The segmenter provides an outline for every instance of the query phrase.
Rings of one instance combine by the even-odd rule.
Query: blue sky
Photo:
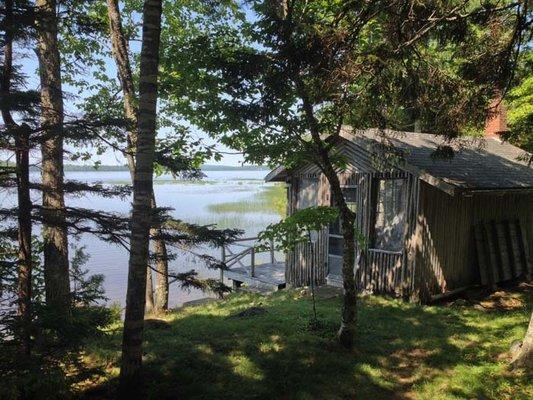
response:
[[[22,66],[22,72],[27,76],[27,88],[39,88],[38,65],[38,61],[34,51],[25,48],[21,48],[17,46],[14,50],[15,63]],[[78,88],[67,84],[63,85],[65,113],[72,115],[80,114],[76,107],[76,103],[82,100],[90,93],[80,93]],[[98,161],[105,165],[125,165],[124,157],[118,152],[110,150],[98,156],[92,149],[88,149],[95,155],[91,163]],[[239,154],[222,154],[222,160],[218,161],[211,160],[206,163],[213,164],[230,165],[235,166],[243,163],[243,156]],[[234,151],[227,148],[196,129],[193,133],[197,136],[202,138],[206,144],[215,144],[217,149],[223,152],[235,153]],[[117,77],[117,72],[114,60],[106,57],[105,62],[106,75],[110,77]],[[138,41],[130,42],[131,52],[140,52],[140,44]],[[83,78],[87,79],[89,83],[95,82],[92,76],[92,71],[88,70]],[[39,156],[38,151],[34,151],[32,155],[34,162],[38,162]],[[83,164],[89,164],[86,162],[73,162],[69,160],[65,160],[66,163]],[[164,132],[160,132],[159,135],[164,135]],[[109,42],[105,45],[109,46]]]

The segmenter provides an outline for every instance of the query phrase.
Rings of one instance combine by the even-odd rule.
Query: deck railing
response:
[[[250,257],[250,276],[255,278],[256,258],[256,254],[270,252],[270,263],[273,264],[277,262],[275,255],[275,248],[273,240],[271,240],[268,246],[261,245],[259,248],[257,245],[258,237],[252,237],[250,238],[240,238],[227,245],[223,245],[221,248],[221,261],[226,265],[227,269],[231,269],[231,266],[237,265],[237,264],[244,268],[248,267],[243,262],[244,258],[249,255]],[[224,275],[224,269],[220,268],[220,280],[223,281]],[[243,251],[235,251],[231,246],[243,247]],[[254,242],[251,244],[246,244],[242,242]]]

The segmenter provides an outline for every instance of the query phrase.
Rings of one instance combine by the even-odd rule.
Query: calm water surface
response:
[[[271,184],[264,183],[263,179],[267,171],[235,171],[206,171],[206,177],[203,181],[187,182],[174,181],[170,176],[157,177],[154,188],[158,206],[174,208],[171,213],[174,217],[188,222],[202,224],[214,224],[222,228],[238,228],[244,230],[247,237],[254,236],[272,222],[277,222],[282,216],[266,203],[264,194],[272,189]],[[127,277],[128,253],[124,248],[106,243],[91,235],[84,235],[76,241],[71,240],[73,246],[84,246],[86,252],[90,257],[87,266],[91,273],[103,274],[105,278],[104,284],[109,303],[116,302],[124,305]],[[80,198],[70,196],[66,198],[66,205],[115,212],[128,213],[131,208],[131,198],[122,200],[117,198],[109,199],[94,195],[86,195]],[[90,172],[66,172],[66,179],[76,180],[90,183],[101,182],[105,184],[121,184],[129,182],[129,173],[125,171],[92,171]],[[181,254],[177,259],[170,261],[170,269],[177,272],[195,269],[201,277],[218,277],[220,272],[207,269],[191,254]],[[197,290],[185,291],[173,284],[170,289],[170,302],[173,306],[210,295]],[[195,251],[218,256],[221,249],[202,248]],[[13,202],[13,193],[1,193],[0,202]],[[36,192],[32,197],[35,202],[40,202],[39,196]],[[230,204],[230,207],[216,207]]]

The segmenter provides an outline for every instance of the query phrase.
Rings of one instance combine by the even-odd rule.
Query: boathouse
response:
[[[518,279],[531,279],[533,252],[533,170],[527,160],[530,155],[493,135],[477,140],[459,140],[449,144],[444,137],[420,133],[385,131],[373,129],[357,131],[344,127],[338,136],[330,139],[332,151],[342,153],[348,165],[338,173],[346,200],[356,214],[357,230],[367,238],[364,250],[360,248],[354,270],[359,291],[390,294],[425,301],[437,296],[479,284],[494,285],[503,281]],[[287,285],[296,287],[310,284],[311,254],[314,254],[316,284],[342,285],[341,271],[343,241],[338,222],[321,232],[312,252],[309,244],[302,244],[285,256],[285,280]],[[280,167],[270,172],[265,179],[269,182],[284,182],[287,186],[289,214],[305,207],[334,204],[327,179],[316,165],[309,163],[290,170]],[[384,162],[381,155],[384,137],[402,154],[396,162]],[[447,146],[454,147],[453,157],[437,156]]]

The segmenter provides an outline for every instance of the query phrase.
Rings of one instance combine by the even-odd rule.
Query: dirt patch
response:
[[[247,318],[259,315],[267,314],[267,310],[263,307],[255,307],[255,306],[246,309],[236,314],[230,316],[229,318]]]
[[[473,288],[465,292],[457,299],[445,303],[442,305],[459,307],[464,306],[470,306],[478,310],[497,311],[509,311],[521,309],[525,307],[533,301],[533,282],[522,282],[520,283],[513,283],[501,286],[495,291],[491,292],[486,288]]]
[[[340,297],[343,293],[342,288],[326,285],[321,286],[317,286],[315,289],[315,294],[317,299],[328,299]],[[304,287],[299,289],[298,293],[299,297],[311,297],[311,287]]]
[[[519,294],[505,291],[498,291],[493,293],[486,299],[478,302],[479,303],[473,306],[478,309],[495,310],[500,310],[504,311],[515,310],[523,308],[525,304],[524,300],[521,298]]]
[[[154,330],[163,330],[170,329],[171,325],[166,321],[158,319],[156,319],[150,318],[152,319],[147,319],[144,321],[146,330],[147,329]]]

